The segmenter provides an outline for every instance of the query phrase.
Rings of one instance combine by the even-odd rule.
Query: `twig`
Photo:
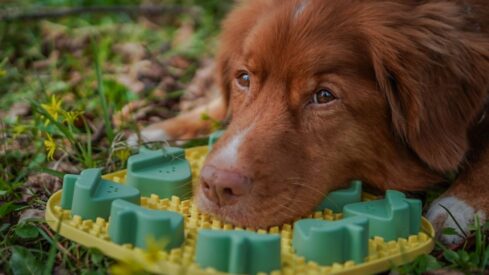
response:
[[[58,170],[59,165],[68,157],[69,157],[69,156],[68,152],[64,151],[62,156],[55,162],[52,169],[54,170]]]
[[[77,259],[62,245],[59,241],[57,244],[59,250],[66,254],[69,258],[76,262],[77,262]],[[40,226],[53,240],[55,236],[54,235],[51,231],[51,230],[47,228],[48,227],[43,224],[40,224]]]
[[[96,143],[98,142],[105,136],[106,132],[104,131],[105,127],[105,126],[104,122],[101,122],[100,124],[96,126],[95,130],[92,135],[92,143]]]
[[[8,135],[7,137],[6,127],[2,121],[0,121],[0,153],[3,155],[5,155],[6,151],[7,145],[6,146]]]
[[[460,236],[465,238],[466,240],[468,236],[467,234],[457,220],[453,215],[449,209],[443,205],[441,204],[439,204],[448,214],[455,223],[463,235],[464,236]]]
[[[120,6],[99,6],[77,7],[52,8],[46,9],[26,11],[18,11],[11,9],[7,9],[1,12],[0,13],[0,21],[31,20],[36,20],[48,18],[56,18],[91,13],[124,13],[134,15],[159,16],[166,14],[175,14],[188,13],[196,16],[199,12],[198,9],[194,8],[184,7],[176,5],[143,5],[139,6],[133,5],[122,5]]]

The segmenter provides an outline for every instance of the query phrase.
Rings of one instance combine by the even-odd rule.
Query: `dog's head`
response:
[[[441,179],[441,173],[458,168],[469,147],[467,133],[478,117],[488,90],[489,42],[481,38],[463,7],[448,3],[402,4],[389,1],[257,0],[244,3],[234,11],[224,23],[218,62],[218,73],[231,118],[230,126],[209,155],[201,174],[201,183],[197,191],[197,202],[200,208],[232,223],[244,226],[265,227],[292,220],[309,213],[330,191],[346,186],[351,179],[361,179],[382,188],[419,189]]]

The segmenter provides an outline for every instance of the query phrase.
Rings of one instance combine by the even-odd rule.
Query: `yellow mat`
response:
[[[209,229],[242,230],[229,224],[225,224],[205,214],[199,212],[190,200],[181,201],[177,196],[170,199],[161,199],[155,195],[141,198],[141,206],[152,209],[177,211],[183,215],[185,220],[185,240],[182,246],[169,252],[161,251],[146,251],[127,245],[119,245],[111,242],[108,233],[108,222],[100,218],[94,221],[90,220],[83,220],[78,216],[72,216],[69,210],[65,210],[60,207],[61,190],[52,195],[47,204],[46,211],[46,220],[52,229],[56,230],[61,220],[60,234],[65,237],[87,247],[98,248],[106,255],[115,259],[124,260],[138,263],[148,271],[163,274],[224,274],[211,269],[200,269],[194,261],[195,255],[197,234],[199,229]],[[396,266],[410,262],[420,255],[430,253],[434,246],[434,240],[429,236],[434,236],[434,229],[427,220],[423,217],[421,232],[406,239],[401,238],[396,241],[384,242],[382,238],[376,237],[369,240],[369,251],[368,256],[363,264],[356,264],[351,261],[344,263],[336,263],[330,266],[321,266],[313,262],[308,262],[302,257],[295,255],[291,244],[293,232],[292,224],[285,224],[279,227],[272,227],[268,231],[262,230],[256,231],[263,234],[276,233],[281,234],[282,264],[281,269],[270,273],[274,275],[283,274],[370,274],[388,270]],[[192,167],[193,179],[198,179],[198,173],[207,153],[207,147],[198,147],[186,150],[186,156]],[[327,220],[335,220],[343,218],[341,213],[336,213],[326,210],[313,213],[308,217]],[[124,185],[125,171],[121,171],[114,173],[103,177]],[[364,199],[373,199],[368,194],[364,194]],[[325,248],[324,253],[336,248]]]

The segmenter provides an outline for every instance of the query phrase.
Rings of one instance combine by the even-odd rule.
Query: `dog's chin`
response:
[[[251,203],[243,203],[239,202],[233,205],[219,207],[213,202],[209,200],[200,192],[195,197],[195,201],[197,208],[202,212],[213,216],[222,221],[242,228],[263,229],[267,229],[274,226],[279,226],[293,221],[295,217],[292,217],[280,214],[280,209],[262,209],[259,212],[252,209],[260,209],[260,207],[256,205],[250,208]]]

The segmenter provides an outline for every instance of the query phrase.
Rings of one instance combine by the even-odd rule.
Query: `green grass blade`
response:
[[[485,270],[486,267],[489,263],[489,245],[487,248],[486,246],[485,252],[483,256],[483,259],[481,265],[481,269],[484,270]]]
[[[52,272],[54,265],[58,247],[57,248],[58,242],[59,234],[62,222],[62,218],[60,218],[57,226],[56,233],[53,239],[52,240],[51,246],[49,250],[48,257],[45,268],[43,273],[44,275],[48,275],[52,274]]]
[[[456,219],[453,215],[450,210],[443,205],[440,204],[440,208],[441,207],[445,210],[455,223],[461,232],[464,236],[466,238],[467,238],[467,234],[466,233]]]
[[[87,122],[84,118],[83,120],[84,124],[87,135],[87,146],[86,151],[88,160],[90,164],[89,167],[93,167],[95,166],[94,164],[92,146],[92,136],[90,127],[89,127]]]
[[[475,253],[479,259],[483,260],[482,259],[483,255],[483,250],[482,243],[483,245],[482,234],[482,229],[480,223],[479,217],[476,213],[475,215],[475,247],[476,245]]]
[[[97,82],[97,88],[103,113],[104,125],[106,133],[110,143],[114,140],[114,133],[111,122],[109,114],[109,110],[106,99],[104,87],[103,83],[103,79],[100,66],[100,58],[97,47],[96,48],[95,43],[92,43],[92,47],[95,58],[95,66]]]
[[[50,169],[46,167],[40,167],[36,169],[33,170],[36,170],[42,173],[45,173],[59,178],[63,179],[65,173],[60,172],[52,169]]]

